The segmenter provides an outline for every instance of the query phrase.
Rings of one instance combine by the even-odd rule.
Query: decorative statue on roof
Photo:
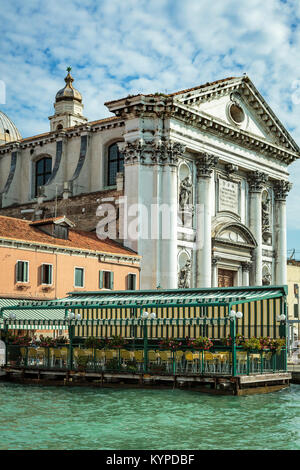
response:
[[[180,269],[178,279],[178,287],[181,288],[190,288],[191,272],[191,261],[192,260],[188,259],[183,267]]]

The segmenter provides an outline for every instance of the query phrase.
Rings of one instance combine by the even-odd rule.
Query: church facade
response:
[[[0,214],[34,219],[58,215],[65,215],[75,221],[78,229],[94,230],[102,219],[101,206],[110,204],[116,209],[117,227],[116,239],[142,256],[141,269],[141,288],[209,287],[213,286],[286,284],[286,199],[291,187],[288,181],[288,165],[300,156],[300,149],[247,76],[228,78],[171,94],[136,95],[105,103],[113,117],[91,122],[83,116],[82,96],[73,86],[73,80],[69,70],[64,88],[56,94],[54,115],[50,117],[50,132],[23,139],[13,127],[0,142]]]

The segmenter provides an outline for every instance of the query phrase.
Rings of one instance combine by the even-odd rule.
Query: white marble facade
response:
[[[147,208],[156,207],[150,212],[139,211],[140,233],[134,238],[124,230],[124,244],[142,255],[141,288],[210,287],[220,285],[286,284],[286,198],[290,189],[288,178],[288,165],[300,156],[299,148],[266,103],[247,76],[222,80],[170,95],[161,94],[132,96],[106,103],[114,117],[92,122],[83,117],[81,95],[59,92],[55,105],[56,113],[50,118],[51,133],[0,145],[0,192],[2,199],[2,215],[8,207],[34,201],[36,197],[53,198],[56,193],[68,197],[112,188],[107,181],[107,150],[112,143],[118,143],[119,150],[124,157],[124,192],[127,208],[137,204]],[[39,194],[36,193],[34,172],[35,164],[44,154],[52,157],[51,175]],[[128,226],[138,216],[134,211],[124,214],[120,208],[120,219]],[[167,225],[169,236],[163,236]]]

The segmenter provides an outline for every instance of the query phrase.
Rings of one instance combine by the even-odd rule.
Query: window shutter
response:
[[[114,272],[110,272],[110,287],[109,287],[112,291],[114,288]]]
[[[49,267],[49,284],[52,285],[53,279],[53,267],[51,264]]]
[[[130,275],[132,276],[132,290],[136,290],[136,275],[134,274]]]
[[[21,263],[19,260],[16,264],[16,282],[20,282],[21,280]]]
[[[100,270],[99,273],[99,288],[102,289],[103,287],[103,278],[104,272]]]
[[[127,289],[130,290],[136,290],[136,275],[131,273],[127,275]]]
[[[28,282],[28,272],[29,264],[28,262],[24,262],[24,282]]]
[[[39,270],[39,283],[42,284],[44,283],[44,278],[45,278],[44,274],[44,270],[45,266],[43,265],[42,265],[38,268]]]

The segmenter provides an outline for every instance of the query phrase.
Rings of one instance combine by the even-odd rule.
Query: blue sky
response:
[[[140,92],[171,92],[229,76],[238,76],[246,72],[282,122],[300,145],[300,2],[273,0],[213,0],[49,0],[0,0],[1,24],[0,50],[1,60],[0,79],[6,83],[6,104],[1,104],[0,108],[12,118],[24,137],[44,132],[49,129],[48,116],[52,114],[54,97],[58,89],[63,86],[66,66],[72,65],[72,72],[76,80],[75,84],[83,95],[85,107],[84,114],[91,120],[110,115],[104,105],[105,101]],[[295,184],[288,199],[288,248],[296,248],[300,259],[300,219],[299,215],[300,173],[300,161],[290,167],[291,181]]]

